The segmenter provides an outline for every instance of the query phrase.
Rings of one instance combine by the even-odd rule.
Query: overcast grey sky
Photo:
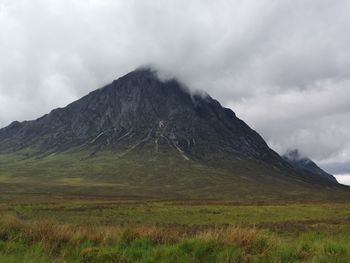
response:
[[[350,0],[261,0],[257,1],[195,0],[153,1],[134,0],[0,0],[0,128],[8,125],[11,121],[36,118],[56,107],[62,106],[130,71],[141,65],[152,64],[163,73],[175,76],[192,88],[204,90],[234,111],[265,138],[271,147],[281,153],[288,148],[298,148],[331,172],[347,174],[350,170]]]

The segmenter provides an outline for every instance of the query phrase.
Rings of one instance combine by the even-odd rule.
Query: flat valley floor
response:
[[[136,200],[125,198],[110,198],[83,196],[66,196],[38,194],[0,194],[0,262],[121,262],[350,262],[350,203],[345,202],[329,203],[242,203],[226,201],[204,200]]]

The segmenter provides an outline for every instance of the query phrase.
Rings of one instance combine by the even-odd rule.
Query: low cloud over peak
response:
[[[350,102],[350,52],[349,48],[350,2],[345,0],[333,1],[329,0],[311,1],[294,0],[276,1],[160,1],[137,1],[91,0],[87,1],[51,0],[1,0],[0,8],[0,127],[6,126],[13,120],[31,119],[48,112],[53,108],[64,105],[130,71],[141,65],[150,64],[157,68],[164,75],[177,77],[189,87],[203,90],[233,109],[239,117],[258,130],[273,148],[282,153],[288,148],[298,148],[311,158],[321,163],[346,162],[350,160]]]

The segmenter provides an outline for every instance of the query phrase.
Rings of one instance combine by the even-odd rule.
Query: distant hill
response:
[[[336,178],[332,175],[326,172],[320,168],[317,164],[307,157],[302,156],[297,148],[293,150],[288,150],[282,157],[296,169],[300,171],[302,171],[314,174],[326,179],[330,180],[334,182],[337,182]]]
[[[326,195],[324,191],[337,192],[349,189],[339,184],[332,177],[309,170],[300,171],[268,147],[262,137],[236,116],[232,110],[222,107],[219,102],[207,95],[191,93],[175,79],[163,81],[159,79],[154,71],[148,68],[140,68],[87,95],[63,108],[56,109],[36,120],[21,122],[15,122],[0,130],[0,191],[41,192],[102,195],[190,198],[229,198],[244,199],[275,198],[303,198],[313,192],[315,198]]]

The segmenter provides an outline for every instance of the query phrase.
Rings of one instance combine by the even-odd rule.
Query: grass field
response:
[[[322,185],[311,185],[255,162],[232,159],[233,171],[223,167],[214,167],[198,162],[185,160],[177,154],[166,152],[162,155],[129,153],[125,155],[117,152],[101,152],[92,156],[90,152],[79,151],[50,154],[43,156],[35,155],[29,149],[13,154],[0,154],[0,262],[188,262],[350,262],[350,192]]]
[[[229,161],[230,168],[225,166],[215,167],[204,162],[186,160],[177,153],[165,151],[160,154],[155,154],[145,149],[142,153],[138,151],[125,154],[123,151],[117,152],[102,151],[91,156],[91,151],[69,151],[43,155],[38,153],[34,154],[32,149],[26,149],[10,154],[0,154],[0,192],[31,193],[56,193],[68,195],[99,196],[144,198],[183,199],[201,199],[234,200],[238,202],[256,202],[275,203],[281,200],[290,202],[309,201],[325,201],[323,202],[350,200],[350,191],[342,191],[328,186],[306,183],[301,180],[276,169],[251,161],[234,158]]]
[[[163,201],[155,200],[133,200],[109,197],[63,196],[24,194],[0,194],[0,262],[216,262],[350,262],[350,203],[283,203],[271,205],[263,204],[240,204],[228,201],[202,200]]]

